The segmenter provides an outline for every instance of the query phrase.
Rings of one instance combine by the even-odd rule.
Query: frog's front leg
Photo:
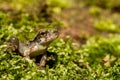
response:
[[[30,60],[30,50],[25,50],[23,56],[24,58],[25,56],[25,60],[29,62]]]
[[[47,54],[43,54],[40,61],[39,66],[40,69],[43,70],[45,69],[46,62],[47,58]]]

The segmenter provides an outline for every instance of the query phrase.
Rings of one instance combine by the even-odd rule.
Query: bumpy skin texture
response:
[[[9,42],[7,45],[8,49],[10,49],[12,51],[17,51],[19,43],[19,42],[18,38],[14,37],[11,37],[8,42]]]
[[[12,51],[17,51],[23,56],[28,59],[30,58],[34,58],[40,55],[44,57],[42,57],[40,63],[40,67],[41,67],[45,66],[46,56],[47,58],[46,53],[46,51],[50,43],[58,37],[58,31],[54,30],[47,30],[45,31],[39,32],[35,37],[33,40],[23,43],[18,40],[19,39],[15,37],[11,37],[8,43],[8,47],[11,48]]]

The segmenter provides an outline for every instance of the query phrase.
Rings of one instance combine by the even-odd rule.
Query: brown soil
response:
[[[100,31],[93,28],[93,26],[97,19],[98,21],[99,17],[91,15],[89,11],[89,8],[81,7],[71,7],[73,8],[64,9],[60,15],[54,16],[55,18],[59,19],[64,22],[64,27],[61,28],[60,33],[60,37],[65,38],[67,36],[69,36],[70,39],[75,42],[80,43],[82,44],[86,42],[87,39],[91,36],[99,34],[100,35],[107,35],[108,33],[109,32]],[[104,9],[102,12],[101,10],[100,17],[104,17],[105,19],[108,18],[106,19],[113,18],[113,19],[115,18],[110,16],[114,14],[111,13],[106,11],[105,13]],[[118,18],[114,20],[116,20],[117,23]]]

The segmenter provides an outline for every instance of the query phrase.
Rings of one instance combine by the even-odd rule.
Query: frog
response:
[[[26,42],[22,42],[16,37],[11,37],[8,42],[8,44],[7,44],[11,51],[19,52],[21,56],[25,57],[26,60],[28,60],[32,58],[37,58],[35,57],[41,56],[41,58],[39,62],[39,67],[40,69],[45,68],[47,57],[47,49],[52,42],[57,38],[59,34],[58,35],[58,30],[42,30],[44,31],[39,31],[38,33],[33,39]]]

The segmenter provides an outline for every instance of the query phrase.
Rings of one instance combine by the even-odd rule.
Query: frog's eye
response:
[[[45,33],[43,32],[39,33],[42,35],[45,35]]]
[[[41,32],[40,35],[42,36],[46,36],[46,33],[45,32]]]

